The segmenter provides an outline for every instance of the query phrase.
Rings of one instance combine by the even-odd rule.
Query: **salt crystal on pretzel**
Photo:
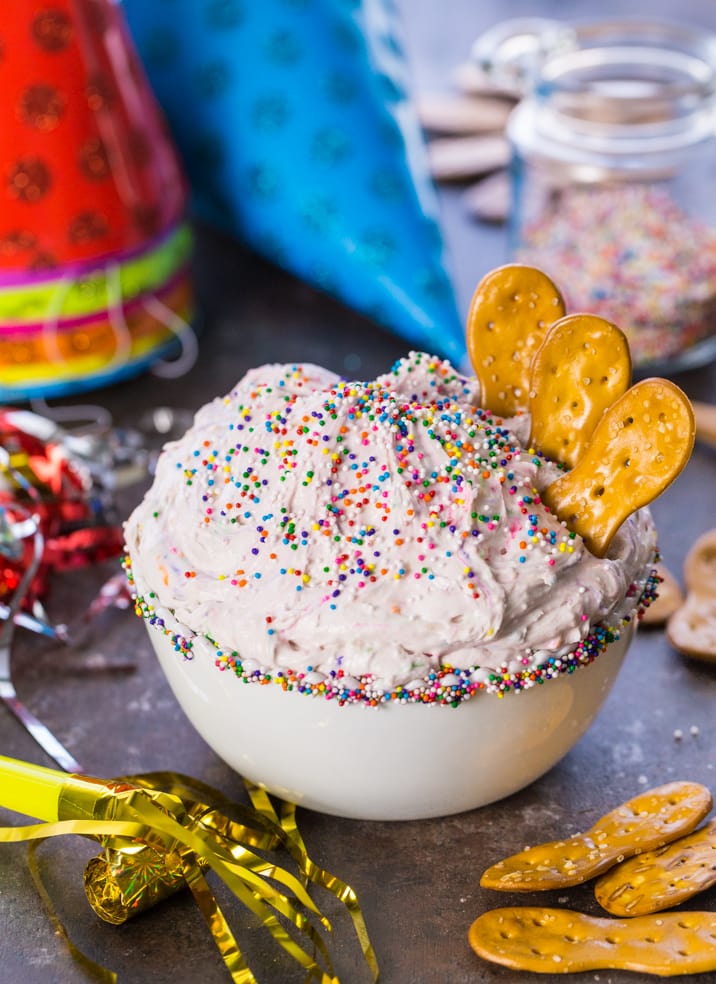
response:
[[[529,409],[531,418],[531,443],[552,459],[574,467],[582,456],[602,415],[629,387],[631,380],[631,360],[626,336],[617,326],[602,318],[588,314],[573,314],[561,318],[550,327],[532,362],[530,377]]]
[[[513,969],[555,975],[591,970],[620,969],[665,977],[716,970],[716,912],[684,912],[642,916],[631,919],[597,918],[567,909],[539,907],[496,908],[483,914],[469,927],[469,942],[476,953],[485,959]]]
[[[693,410],[687,398],[679,388],[669,380],[650,378],[637,383],[625,393],[603,414],[584,453],[574,468],[547,487],[541,498],[557,516],[582,537],[589,550],[598,557],[605,556],[614,534],[627,517],[656,498],[676,477],[689,459],[694,442],[695,431]]]
[[[612,915],[629,917],[648,914],[675,906],[716,884],[716,820],[712,820],[704,827],[661,848],[641,854],[616,866],[599,878],[595,885],[595,897],[602,907]]]
[[[562,888],[580,884],[608,869],[616,863],[641,852],[657,848],[691,832],[709,812],[713,804],[711,792],[701,784],[683,781],[666,784],[638,795],[604,816],[588,830],[565,840],[554,841],[528,848],[493,865],[484,872],[479,883],[483,887],[505,891],[522,892]]]
[[[528,407],[532,359],[551,325],[565,314],[565,305],[561,293],[549,277],[537,268],[515,264],[500,267],[486,275],[479,283],[474,293],[467,318],[466,339],[469,356],[481,389],[481,404],[497,415],[509,416]]]

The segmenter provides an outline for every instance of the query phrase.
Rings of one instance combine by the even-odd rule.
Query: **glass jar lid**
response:
[[[514,144],[526,154],[547,151],[550,156],[576,160],[592,154],[625,157],[672,153],[716,136],[716,36],[681,25],[638,19],[611,21],[572,26],[544,19],[508,20],[480,37],[473,46],[472,57],[498,85],[523,96],[507,130]]]

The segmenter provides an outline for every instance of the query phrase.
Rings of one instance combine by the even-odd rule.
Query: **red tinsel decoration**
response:
[[[30,607],[33,601],[47,593],[51,573],[95,563],[121,554],[123,547],[121,526],[106,521],[102,504],[95,492],[91,476],[84,470],[80,461],[74,460],[62,443],[61,432],[52,427],[53,437],[46,441],[22,426],[29,418],[26,414],[6,409],[0,413],[0,507],[20,506],[38,516],[44,540],[44,549],[38,572],[25,598],[24,607]],[[0,554],[0,602],[11,596],[23,572],[26,556],[18,543],[18,557]]]

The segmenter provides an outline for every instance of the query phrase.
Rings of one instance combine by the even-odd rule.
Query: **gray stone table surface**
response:
[[[358,892],[386,984],[493,984],[518,980],[518,973],[481,962],[466,943],[469,924],[488,908],[527,900],[480,889],[479,874],[489,863],[528,844],[586,829],[608,809],[652,785],[686,777],[716,788],[716,667],[687,660],[671,649],[662,631],[642,629],[596,722],[563,761],[539,781],[503,802],[446,819],[393,823],[350,821],[299,810],[299,825],[314,859],[349,883]],[[270,360],[309,361],[366,378],[389,367],[407,348],[401,341],[210,230],[199,227],[196,269],[203,316],[198,363],[185,378],[170,381],[148,375],[82,399],[108,408],[117,426],[132,425],[146,411],[161,405],[192,410],[232,386],[248,367]],[[107,776],[164,769],[180,771],[213,784],[241,801],[242,783],[201,741],[180,711],[153,656],[141,621],[126,611],[110,616],[84,650],[66,650],[19,633],[14,662],[17,689],[23,699],[57,734],[92,775]],[[80,873],[94,846],[77,838],[42,847],[39,864],[70,936],[88,955],[116,971],[122,984],[226,981],[229,977],[189,894],[182,894],[119,928],[101,923],[87,907]],[[413,60],[416,89],[448,88],[451,69],[466,57],[471,37],[504,17],[536,13],[576,18],[630,12],[628,3],[553,3],[403,0],[408,50]],[[0,846],[0,984],[73,984],[90,979],[75,963],[54,931],[32,883],[23,846]],[[716,525],[716,450],[698,444],[686,470],[654,506],[664,560],[679,579],[687,550],[698,535]],[[472,225],[461,211],[459,190],[441,192],[442,215],[462,311],[478,278],[506,259],[504,229]],[[239,906],[220,896],[261,984],[289,984],[302,978]],[[48,604],[52,616],[60,620],[77,616],[115,566],[109,563],[55,578]],[[345,915],[321,896],[336,924],[334,955],[343,984],[369,981]],[[0,707],[0,751],[45,765],[52,765],[5,710]],[[652,2],[651,12],[716,28],[716,6],[708,1]],[[693,399],[716,400],[716,368],[712,366],[674,377]],[[641,977],[623,971],[576,974],[574,980],[629,984]],[[570,891],[570,905],[595,914],[599,911],[588,886]],[[121,509],[128,512],[143,490],[135,486],[121,491]],[[714,888],[688,907],[716,909]],[[679,978],[686,982],[716,981],[716,973]],[[18,823],[18,816],[0,810],[0,822]],[[564,893],[549,893],[542,901],[556,905]]]

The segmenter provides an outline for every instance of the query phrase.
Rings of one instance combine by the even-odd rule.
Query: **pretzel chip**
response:
[[[612,915],[631,917],[649,914],[673,907],[716,884],[716,818],[689,835],[661,848],[641,854],[616,866],[598,879],[595,885],[595,896],[600,905]]]
[[[598,316],[587,314],[574,314],[561,318],[550,327],[532,362],[530,381],[529,406],[531,417],[531,443],[552,459],[574,467],[582,456],[597,424],[603,414],[629,387],[631,380],[631,359],[626,335],[615,325]]]
[[[701,784],[683,781],[656,787],[633,798],[602,817],[588,830],[565,840],[553,841],[528,848],[497,863],[486,870],[480,880],[481,887],[514,892],[559,889],[581,884],[627,858],[645,851],[656,849],[692,831],[709,812],[713,803],[711,791]]]
[[[472,923],[468,935],[469,942],[475,952],[484,959],[513,969],[553,974],[565,974],[590,970],[619,969],[665,977],[716,970],[716,912],[686,912],[641,916],[630,919],[618,919],[593,917],[568,909],[537,907],[511,907],[488,911]]]
[[[683,655],[706,662],[716,662],[716,595],[710,598],[690,593],[683,604],[669,619],[666,626],[666,633],[669,643]]]
[[[713,528],[700,536],[693,544],[687,554],[684,564],[684,579],[688,592],[700,596],[716,597],[716,528]]]
[[[684,563],[684,577],[687,593],[685,601],[668,619],[666,629],[667,638],[672,646],[685,655],[708,662],[716,662],[716,528],[708,531],[698,538],[689,550]]]
[[[531,363],[551,324],[565,315],[565,303],[560,292],[550,278],[540,270],[525,265],[513,264],[500,267],[486,275],[478,284],[472,299],[467,319],[466,338],[469,357],[480,385],[482,405],[499,416],[509,416],[528,408]]]
[[[582,537],[588,549],[599,558],[604,556],[617,529],[630,514],[651,502],[674,480],[689,459],[694,442],[695,431],[693,410],[685,394],[671,380],[651,378],[640,381],[624,393],[603,415],[596,427],[586,451],[574,468],[547,487],[541,498],[557,516]]]

